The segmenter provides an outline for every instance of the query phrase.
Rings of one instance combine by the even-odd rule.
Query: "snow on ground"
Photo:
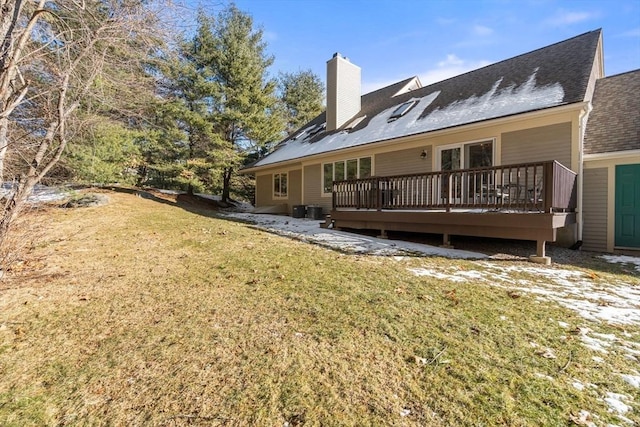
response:
[[[594,273],[590,274],[580,271],[540,266],[507,265],[483,261],[478,263],[478,270],[461,270],[453,268],[443,271],[434,271],[428,268],[410,269],[415,275],[424,275],[459,282],[467,281],[474,282],[481,281],[496,287],[533,294],[542,299],[554,301],[575,311],[587,320],[596,321],[604,321],[614,324],[640,325],[640,287],[629,283],[605,283]],[[526,278],[521,278],[523,272]]]
[[[33,204],[40,203],[48,203],[62,200],[68,197],[68,192],[62,189],[55,187],[50,187],[39,184],[37,184],[34,188],[32,193],[27,200],[27,203]],[[0,188],[0,197],[8,197],[13,193],[14,183],[12,182],[4,182]]]
[[[619,280],[612,282],[609,278],[596,273],[530,264],[494,262],[488,260],[486,255],[407,242],[381,239],[333,230],[320,228],[321,221],[293,218],[285,216],[244,213],[236,212],[225,216],[253,223],[256,227],[267,231],[351,253],[393,256],[396,261],[402,262],[408,254],[434,255],[455,258],[478,259],[474,264],[478,268],[462,269],[458,265],[442,266],[429,266],[408,269],[414,274],[454,282],[484,283],[510,292],[531,294],[540,300],[551,301],[574,311],[590,323],[591,327],[581,326],[572,328],[570,332],[578,335],[584,346],[605,357],[610,353],[618,353],[635,362],[640,362],[640,343],[633,339],[633,335],[622,329],[619,334],[606,334],[597,332],[594,328],[601,323],[615,324],[622,328],[626,326],[640,326],[640,283],[631,279],[629,283]],[[630,396],[605,390],[598,390],[601,398],[623,423],[634,423],[626,417],[632,410],[630,403],[634,399]],[[640,272],[640,258],[606,255],[602,257],[610,262],[634,264]],[[619,373],[621,380],[635,389],[640,387],[640,375],[635,371],[628,373]],[[571,380],[575,390],[598,389],[596,385]],[[567,330],[571,326],[566,322],[550,319]],[[606,363],[602,356],[593,356],[594,362],[601,364]],[[546,349],[545,354],[553,354],[553,349]],[[501,320],[509,321],[504,315]]]
[[[408,270],[419,276],[426,276],[458,282],[483,283],[512,292],[533,294],[539,299],[555,302],[576,312],[585,319],[592,322],[593,327],[602,322],[624,326],[640,326],[640,282],[628,283],[599,277],[597,273],[540,266],[527,266],[518,264],[508,265],[486,261],[477,261],[477,269],[469,270],[461,270],[454,266],[442,268],[413,268]],[[623,329],[619,334],[600,333],[589,327],[579,326],[570,331],[578,335],[584,346],[604,356],[617,353],[635,362],[640,362],[640,342],[633,339],[634,335]],[[633,410],[629,403],[634,400],[630,395],[605,390],[599,390],[601,398],[622,423],[635,425],[626,415]],[[622,380],[633,388],[640,388],[640,376],[636,370],[630,373],[619,373]],[[612,256],[603,256],[610,262],[616,262],[634,264],[640,268],[640,258]],[[573,380],[572,385],[579,391],[585,390],[585,384]],[[602,357],[594,356],[593,360],[600,364],[606,363]],[[566,322],[558,321],[559,326],[566,329],[570,326]]]
[[[224,214],[225,216],[253,223],[258,228],[281,235],[292,237],[334,249],[350,253],[378,255],[403,255],[414,254],[438,256],[462,259],[483,259],[488,257],[484,254],[452,249],[447,249],[416,243],[371,237],[329,229],[320,228],[321,221],[302,218],[295,218],[278,215],[255,214],[240,212]]]
[[[625,264],[631,264],[635,265],[635,269],[640,272],[640,257],[636,257],[620,255],[602,255],[603,259],[610,263]]]

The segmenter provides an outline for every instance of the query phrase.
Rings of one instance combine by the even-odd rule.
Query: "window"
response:
[[[417,100],[413,100],[404,103],[394,110],[394,111],[390,117],[389,116],[388,122],[391,122],[396,120],[406,114],[413,106],[417,104]]]
[[[362,116],[361,116],[355,119],[344,128],[344,131],[349,132],[351,131],[367,117],[366,115]]]
[[[347,160],[346,164],[347,166],[347,179],[351,180],[352,179],[357,179],[358,175],[358,161],[357,159],[353,159],[351,160]]]
[[[322,124],[317,125],[311,129],[310,129],[308,133],[308,137],[311,137],[317,134],[322,131],[326,128],[326,123],[322,123]]]
[[[287,198],[287,189],[288,173],[278,173],[273,175],[274,190],[273,195],[274,198]]]
[[[359,161],[359,178],[367,178],[371,176],[372,169],[371,158],[372,157],[366,157],[364,158],[360,158]]]
[[[323,193],[332,193],[332,185],[334,177],[333,171],[334,171],[334,163],[326,163],[323,167]]]
[[[372,162],[371,157],[362,157],[364,158],[353,159],[323,164],[323,193],[328,194],[332,193],[332,189],[333,181],[339,181],[347,179],[360,179],[370,177],[372,172]]]
[[[493,166],[493,140],[487,140],[478,142],[455,144],[437,148],[439,156],[439,170],[452,170]]]

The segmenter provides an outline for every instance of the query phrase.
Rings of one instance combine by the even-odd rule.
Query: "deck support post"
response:
[[[383,239],[388,239],[388,237],[387,233],[385,229],[381,229],[380,231],[380,235],[377,236],[378,238]]]
[[[529,256],[529,261],[540,264],[549,265],[551,264],[551,258],[546,255],[546,240],[537,240],[537,248],[536,255]]]
[[[448,249],[452,249],[454,248],[452,244],[451,246],[450,238],[449,234],[443,234],[443,243],[440,247]]]

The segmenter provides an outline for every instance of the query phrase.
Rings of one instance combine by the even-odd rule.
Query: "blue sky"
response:
[[[275,56],[272,74],[310,69],[324,80],[327,60],[337,51],[362,68],[362,89],[364,93],[418,74],[423,84],[428,84],[599,28],[603,29],[606,76],[640,68],[640,0],[580,0],[568,1],[546,0],[464,0],[452,1],[430,0],[235,0],[238,8],[252,15],[256,25],[263,29],[269,53]],[[222,3],[213,1],[186,0],[189,6],[201,4],[214,14],[220,9]]]

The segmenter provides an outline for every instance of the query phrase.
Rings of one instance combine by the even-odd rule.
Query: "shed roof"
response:
[[[325,121],[325,112],[319,115],[293,135],[282,141],[272,153],[255,163],[251,169],[352,147],[394,139],[547,108],[584,101],[601,33],[598,29],[546,47],[524,54],[417,89],[396,95],[412,78],[397,83],[362,96],[361,110],[353,119],[364,117],[356,126],[348,130],[351,120],[337,130],[330,132],[312,132]],[[394,111],[402,104],[412,100],[417,102],[408,112],[396,120],[389,120]]]
[[[640,149],[640,102],[637,97],[640,92],[640,69],[625,73],[601,79],[596,82],[593,100],[593,109],[589,117],[587,124],[584,143],[584,154],[593,154]]]

